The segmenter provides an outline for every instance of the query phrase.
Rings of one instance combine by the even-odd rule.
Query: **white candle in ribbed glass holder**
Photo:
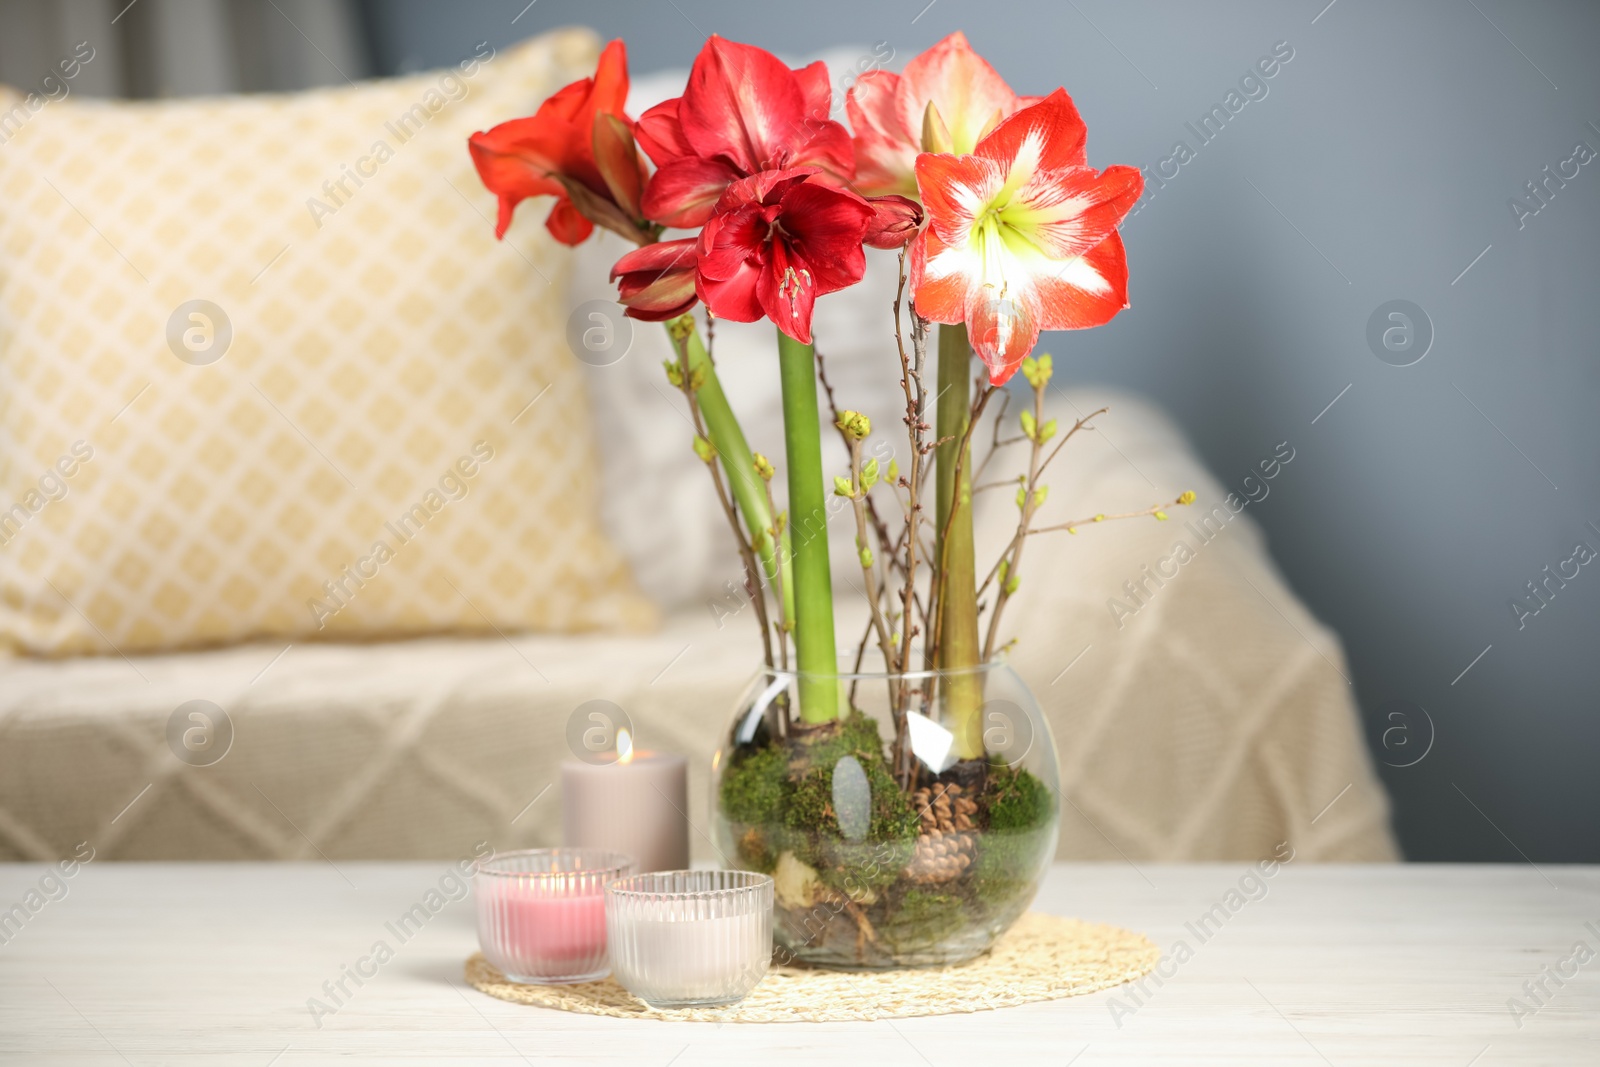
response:
[[[737,871],[666,871],[620,879],[606,886],[606,922],[613,977],[637,997],[656,1008],[725,1005],[744,998],[760,981],[769,967],[772,950],[773,880],[767,875]]]

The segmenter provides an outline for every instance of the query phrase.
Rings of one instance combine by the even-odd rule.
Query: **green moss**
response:
[[[866,775],[872,799],[872,812],[866,841],[871,842],[914,839],[918,820],[890,772],[876,721],[857,711],[843,718],[838,729],[797,744],[797,757],[791,768],[793,791],[784,813],[784,823],[794,829],[827,833],[839,839],[839,825],[833,809],[833,768],[845,756],[854,757]]]
[[[733,825],[738,862],[753,869],[767,871],[785,849],[816,869],[824,883],[855,898],[896,882],[911,856],[919,828],[917,816],[892,775],[876,721],[857,711],[826,727],[784,743],[774,743],[743,755],[724,773],[719,796],[723,814]],[[834,807],[833,772],[839,761],[852,756],[865,774],[872,803],[865,838],[856,842],[844,839]]]
[[[795,744],[798,759],[806,765],[832,767],[840,758],[852,754],[865,765],[868,760],[882,763],[884,759],[884,745],[875,720],[859,711],[853,710],[837,722],[837,726],[816,731]]]
[[[989,770],[987,796],[989,830],[1003,832],[1027,830],[1047,824],[1056,807],[1055,799],[1048,787],[1029,771],[994,764]]]
[[[819,875],[824,883],[859,900],[862,889],[874,890],[890,885],[899,879],[913,852],[915,837],[909,836],[900,839],[854,842],[825,838],[820,842]]]
[[[977,899],[994,910],[1004,910],[1019,899],[1024,907],[1041,868],[1050,859],[1045,854],[1052,840],[1049,828],[1056,813],[1056,800],[1051,790],[1037,777],[1026,770],[997,765],[990,767],[986,795],[988,828],[978,839],[978,853],[971,877],[972,890]]]
[[[743,829],[738,835],[735,846],[737,855],[741,868],[770,874],[775,869],[778,852],[773,846],[768,834],[762,827],[752,826]]]
[[[998,908],[1025,895],[1031,895],[1041,870],[1049,858],[1046,854],[1052,835],[1044,827],[1027,831],[1015,832],[990,832],[980,836],[976,862],[972,868],[971,885],[976,898],[992,908]]]
[[[961,929],[966,923],[965,905],[959,896],[915,887],[907,892],[891,910],[879,928],[880,935],[898,952],[907,952],[933,945]]]
[[[781,746],[769,745],[747,754],[730,765],[722,779],[720,792],[723,814],[733,822],[759,826],[763,824],[778,821],[785,806],[785,795],[788,790],[786,754]]]

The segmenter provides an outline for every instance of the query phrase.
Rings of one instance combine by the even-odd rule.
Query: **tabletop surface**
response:
[[[672,1067],[717,1064],[871,1062],[876,1067],[971,1067],[1015,1063],[1087,1066],[1110,1063],[1437,1064],[1449,1067],[1600,1063],[1600,868],[1561,866],[1319,866],[1289,863],[1262,879],[1251,865],[1066,864],[1053,869],[1034,906],[1039,910],[1123,925],[1149,934],[1165,952],[1157,981],[1070,999],[971,1014],[848,1024],[693,1024],[581,1016],[504,1003],[463,985],[462,963],[476,947],[470,895],[462,900],[453,863],[83,864],[67,879],[40,865],[0,865],[0,1064],[191,1064],[290,1067],[327,1063],[600,1063]],[[381,940],[394,955],[329,1015],[308,1004]],[[419,903],[438,910],[423,928],[401,943],[389,924]]]

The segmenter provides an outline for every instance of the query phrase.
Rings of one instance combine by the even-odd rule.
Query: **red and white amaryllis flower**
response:
[[[765,171],[733,183],[720,198],[699,239],[695,286],[699,296],[718,317],[748,323],[765,316],[794,340],[810,344],[814,298],[859,282],[865,270],[864,239],[875,218],[874,209],[858,196],[817,180],[818,168],[797,168],[781,171]]]
[[[817,168],[831,181],[844,184],[855,176],[855,158],[848,130],[828,117],[832,93],[826,68],[820,61],[795,71],[761,48],[712,36],[697,55],[683,96],[663,102],[640,115],[635,131],[639,144],[659,168],[643,194],[645,216],[670,227],[693,228],[709,219],[720,197],[732,182],[759,172],[807,166]]]
[[[1142,175],[1135,167],[1113,166],[1101,172],[1086,166],[1084,125],[1064,89],[1006,119],[967,156],[922,154],[914,164],[927,224],[912,246],[911,284],[917,313],[938,323],[967,323],[971,347],[987,364],[992,385],[1004,384],[1033,347],[1041,330],[1100,326],[1127,306],[1125,253],[1116,228],[1142,191]]]
[[[915,158],[922,151],[966,155],[1005,118],[1041,98],[1018,96],[985,59],[973,51],[963,33],[957,30],[908,63],[901,74],[878,70],[863,73],[847,93],[846,109],[854,135],[857,171],[856,185],[862,192],[916,195]]]

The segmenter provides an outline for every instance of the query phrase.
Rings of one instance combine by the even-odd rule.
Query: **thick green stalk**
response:
[[[702,343],[697,329],[691,326],[684,334],[689,369],[703,374],[703,383],[695,396],[710,440],[721,461],[768,584],[772,585],[780,567],[784,619],[794,618],[788,530],[784,531],[780,548],[776,549],[768,532],[773,523],[763,482],[755,472],[752,452],[724,393],[714,367]],[[674,323],[668,322],[668,330],[671,335]]]
[[[826,522],[827,495],[821,457],[821,423],[817,393],[814,348],[796,341],[779,331],[778,337],[793,556],[793,578],[785,581],[785,590],[793,589],[795,636],[801,720],[817,724],[835,719],[839,712],[839,691]]]
[[[936,561],[943,560],[943,592],[940,602],[938,669],[955,672],[944,681],[949,727],[955,735],[953,751],[958,758],[971,759],[983,756],[982,719],[983,690],[981,677],[975,671],[980,657],[971,490],[970,444],[965,455],[960,450],[970,415],[970,388],[971,352],[964,323],[939,327],[938,394],[936,413],[936,436],[945,441],[936,450],[936,522],[941,540],[935,547]],[[959,485],[956,478],[958,462],[961,469]]]

